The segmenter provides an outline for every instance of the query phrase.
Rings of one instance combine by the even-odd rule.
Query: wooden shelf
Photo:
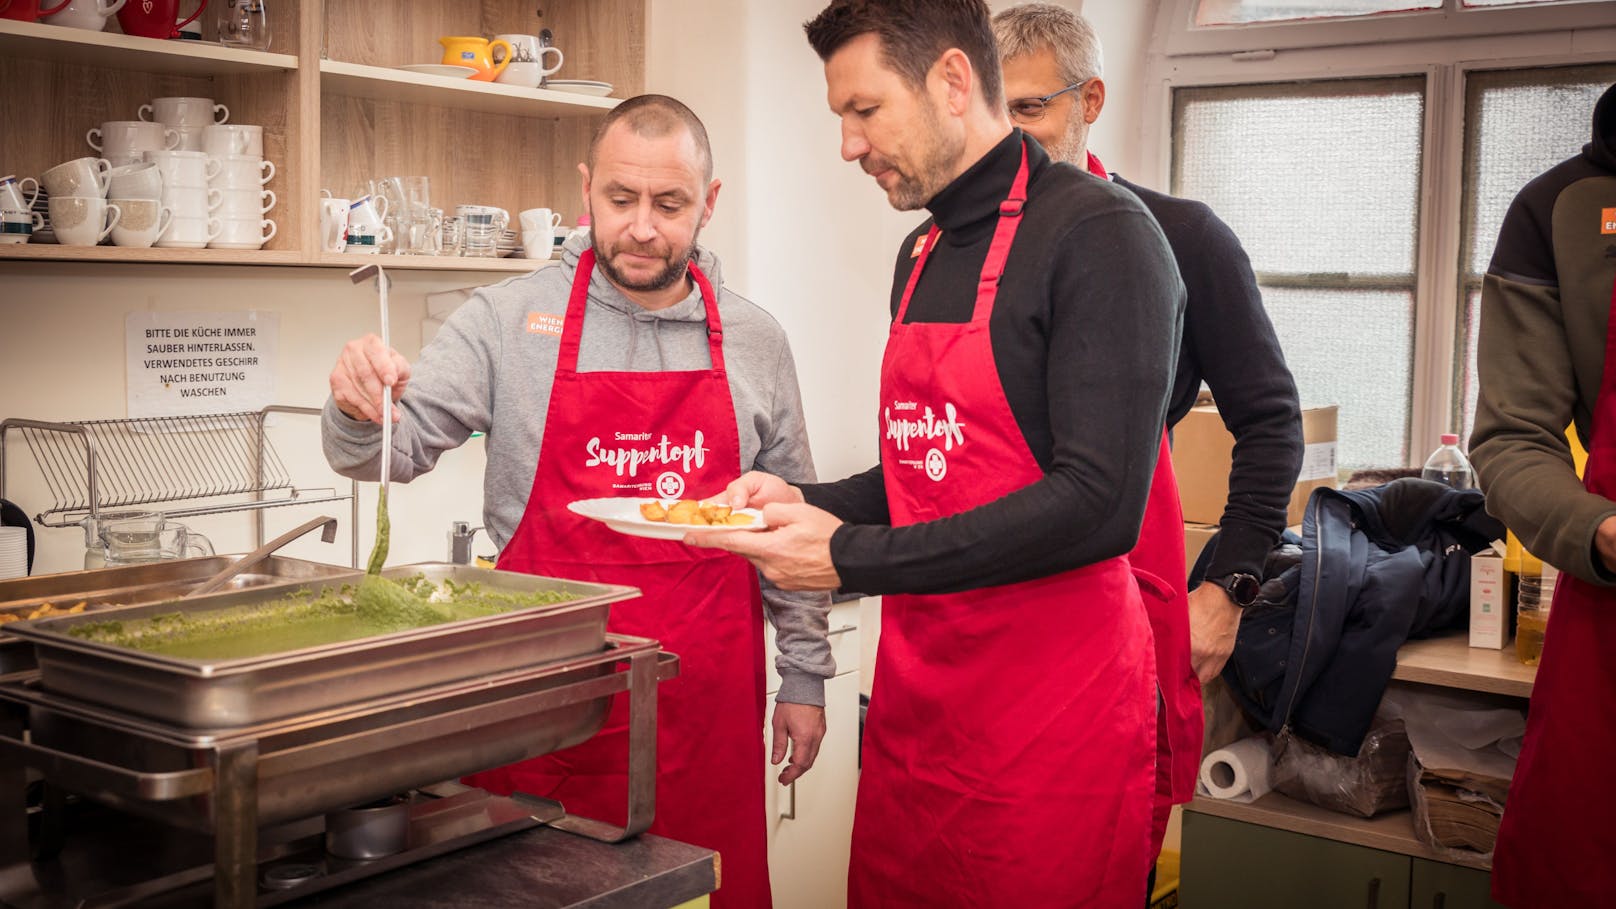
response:
[[[299,65],[297,56],[229,48],[215,44],[184,40],[164,40],[0,18],[0,57],[29,58],[91,67],[178,75],[205,76],[250,74],[256,72],[297,70]]]
[[[559,259],[536,261],[523,258],[474,258],[443,256],[405,256],[370,254],[321,254],[316,261],[308,261],[300,252],[288,250],[252,250],[156,248],[136,249],[108,246],[90,247],[35,243],[0,246],[0,263],[11,261],[59,261],[116,263],[308,266],[352,269],[378,261],[388,269],[429,270],[501,273],[524,273],[561,264]]]
[[[1406,809],[1366,818],[1335,812],[1272,792],[1249,804],[1197,796],[1185,809],[1200,813],[1382,850],[1448,864],[1455,864],[1482,870],[1490,870],[1490,863],[1478,855],[1466,855],[1457,860],[1437,852],[1415,836],[1411,811]]]
[[[326,60],[320,62],[322,89],[344,96],[450,107],[457,109],[527,117],[561,118],[594,116],[615,107],[620,99],[521,87],[414,73],[397,69]]]
[[[140,249],[111,246],[69,246],[46,243],[0,245],[0,261],[52,261],[115,262],[149,264],[296,265],[303,264],[300,253],[289,250],[255,250],[152,248]]]
[[[1466,632],[1453,635],[1409,642],[1399,649],[1393,679],[1459,689],[1529,698],[1535,679],[1536,667],[1521,664],[1515,654],[1513,643],[1502,650],[1470,648]]]

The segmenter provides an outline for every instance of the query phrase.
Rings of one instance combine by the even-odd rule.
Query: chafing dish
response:
[[[65,608],[83,600],[89,609],[141,604],[177,599],[233,562],[238,556],[222,555],[187,559],[165,560],[117,567],[43,575],[0,582],[0,613],[25,615],[46,601]],[[230,580],[232,589],[313,582],[356,573],[353,568],[272,555],[258,565]]]

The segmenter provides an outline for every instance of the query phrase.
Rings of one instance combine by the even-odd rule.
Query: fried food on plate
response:
[[[728,505],[704,504],[694,500],[680,500],[670,506],[665,506],[658,499],[639,505],[640,514],[647,520],[652,522],[700,526],[746,526],[753,523],[755,516],[748,514],[734,514]]]

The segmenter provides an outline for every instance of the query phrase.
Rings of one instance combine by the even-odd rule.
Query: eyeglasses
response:
[[[1012,99],[1006,105],[1012,118],[1021,122],[1036,122],[1044,117],[1049,102],[1061,95],[1079,89],[1095,77],[1089,77],[1046,96]]]

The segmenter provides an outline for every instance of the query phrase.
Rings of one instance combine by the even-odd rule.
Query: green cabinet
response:
[[[1505,909],[1490,899],[1490,875],[1484,871],[1189,810],[1183,816],[1180,904],[1185,909],[1297,909]]]
[[[1188,811],[1183,816],[1180,898],[1182,909],[1297,909],[1408,909],[1411,889],[1411,859],[1403,855]]]
[[[1490,875],[1485,871],[1415,858],[1411,860],[1413,870],[1410,909],[1505,909],[1490,899]]]

